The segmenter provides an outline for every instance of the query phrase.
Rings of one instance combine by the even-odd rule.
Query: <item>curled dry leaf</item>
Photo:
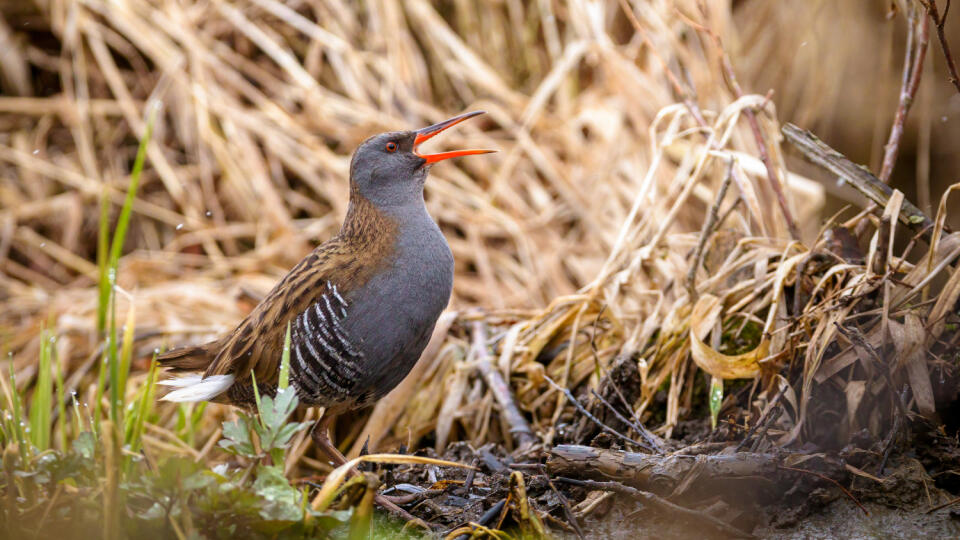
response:
[[[722,304],[719,298],[710,294],[706,294],[701,296],[694,308],[690,318],[690,332],[692,357],[697,366],[713,376],[723,379],[754,378],[759,372],[759,360],[765,357],[769,348],[769,342],[768,338],[763,338],[758,347],[751,351],[737,355],[726,355],[717,351],[701,340],[717,321],[722,310]]]

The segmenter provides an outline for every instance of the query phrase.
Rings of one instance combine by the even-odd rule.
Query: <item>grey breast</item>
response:
[[[445,238],[424,207],[419,212],[407,212],[399,225],[395,257],[388,268],[371,279],[365,288],[352,292],[348,318],[344,321],[348,333],[363,353],[363,380],[359,385],[371,400],[381,397],[390,391],[408,374],[426,346],[438,317],[449,302],[453,279],[453,257]]]

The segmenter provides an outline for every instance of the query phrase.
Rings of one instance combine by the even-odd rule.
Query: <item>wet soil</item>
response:
[[[944,509],[928,514],[921,508],[895,508],[875,503],[863,503],[870,515],[864,515],[863,511],[848,499],[838,498],[819,511],[806,517],[788,528],[760,527],[753,532],[760,538],[783,540],[800,540],[830,538],[866,538],[908,540],[924,538],[929,539],[951,539],[960,538],[960,516],[954,510]]]
[[[748,537],[783,539],[838,538],[960,538],[960,448],[956,433],[949,434],[943,426],[914,420],[885,459],[880,447],[849,447],[837,452],[817,452],[807,447],[810,457],[796,467],[803,471],[782,471],[774,477],[725,484],[720,481],[712,491],[698,491],[696,497],[671,497],[669,493],[660,495],[665,499],[728,524]],[[465,443],[457,443],[440,456],[428,450],[419,453],[475,465],[476,472],[438,467],[389,466],[380,471],[389,495],[404,495],[411,499],[403,508],[433,525],[435,533],[443,534],[473,522],[517,533],[535,526],[522,514],[518,501],[525,496],[547,532],[557,538],[577,538],[577,526],[585,538],[693,538],[704,540],[733,536],[687,515],[666,511],[622,495],[568,484],[546,470],[546,453],[542,451],[516,456],[493,444],[475,450]]]

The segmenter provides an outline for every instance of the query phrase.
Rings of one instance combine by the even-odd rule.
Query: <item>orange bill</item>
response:
[[[439,123],[417,130],[417,135],[414,141],[414,150],[415,154],[425,160],[426,164],[432,164],[447,159],[468,155],[484,154],[494,152],[496,150],[480,150],[476,149],[452,151],[432,154],[421,154],[416,152],[417,147],[421,144],[445,130],[468,119],[485,113],[485,111],[475,111],[459,115]]]

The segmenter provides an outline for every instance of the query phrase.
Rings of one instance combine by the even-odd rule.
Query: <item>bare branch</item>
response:
[[[853,162],[826,144],[810,132],[788,122],[782,129],[784,135],[807,159],[841,178],[872,202],[871,208],[873,212],[879,207],[885,207],[893,191],[890,187],[883,183],[866,168]],[[912,203],[904,199],[899,218],[902,223],[917,232],[922,232],[929,243],[933,222],[928,216]]]
[[[900,144],[908,114],[916,95],[922,75],[922,68],[929,42],[929,18],[922,18],[918,24],[916,10],[911,2],[908,17],[908,22],[911,31],[907,50],[909,55],[905,58],[898,105],[885,150],[879,177],[885,185],[889,182],[899,151]],[[914,31],[919,25],[919,32]]]
[[[958,75],[958,71],[946,38],[944,29],[946,18],[950,8],[951,0],[947,0],[942,16],[938,11],[936,0],[921,0],[925,7],[929,16],[933,21],[937,32],[937,36],[950,74],[950,81],[960,93],[960,75]]]

